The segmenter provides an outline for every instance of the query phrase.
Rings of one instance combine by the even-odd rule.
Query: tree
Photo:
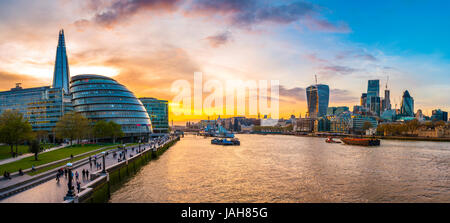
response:
[[[56,137],[60,139],[70,139],[70,145],[72,145],[72,141],[76,139],[79,143],[80,140],[89,136],[91,126],[89,120],[79,113],[70,112],[62,116],[60,120],[56,124],[55,129]]]
[[[109,130],[108,130],[110,127],[109,123],[103,120],[100,120],[95,123],[93,127],[93,131],[94,135],[97,140],[101,138],[105,138],[109,136]]]
[[[10,146],[12,156],[18,153],[18,145],[23,142],[34,138],[31,125],[23,116],[19,111],[15,110],[5,110],[0,116],[0,140]],[[16,153],[13,152],[13,148],[14,144],[16,147]]]
[[[108,130],[109,136],[113,139],[113,143],[115,143],[116,138],[123,137],[124,133],[123,133],[121,125],[118,124],[112,121],[109,121],[108,123],[109,127]]]
[[[35,160],[37,161],[38,159],[38,154],[41,150],[40,142],[37,140],[32,140],[29,146],[29,152],[34,153]]]
[[[40,143],[41,142],[42,142],[47,140],[49,136],[49,135],[48,131],[42,130],[40,130],[36,132],[37,141],[38,139]]]
[[[414,131],[415,131],[419,128],[420,124],[418,120],[417,119],[413,119],[413,120],[407,122],[406,125],[407,128],[411,135],[412,133],[413,135]]]
[[[373,127],[371,123],[369,121],[365,121],[363,124],[363,127],[362,128],[364,131],[369,129]]]

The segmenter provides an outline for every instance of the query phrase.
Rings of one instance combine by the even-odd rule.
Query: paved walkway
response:
[[[63,202],[64,197],[67,192],[67,184],[68,182],[67,177],[63,176],[61,177],[59,182],[56,181],[56,174],[55,177],[50,180],[24,191],[1,200],[0,199],[0,203],[54,203]],[[95,166],[94,159],[92,159],[92,167],[89,162],[73,170],[74,176],[74,181],[73,181],[76,191],[76,184],[75,173],[78,172],[79,174],[79,180],[82,186],[83,186],[91,181],[87,177],[82,177],[82,169],[89,170],[89,174],[97,171],[98,170]],[[107,167],[112,165],[118,163],[118,155],[114,158],[111,152],[106,156],[105,162]],[[131,158],[129,154],[136,155],[138,145],[127,147],[127,159]],[[151,147],[148,145],[141,145],[141,148],[149,149]],[[102,163],[101,155],[98,156],[100,157],[96,159],[98,163]],[[132,148],[136,148],[133,150]]]
[[[9,158],[1,160],[0,161],[0,165],[2,165],[8,163],[14,162],[34,155],[33,153],[27,153],[13,158]],[[53,147],[42,152],[40,154],[52,151],[63,148],[69,145],[67,144],[62,144],[62,145],[55,147]]]

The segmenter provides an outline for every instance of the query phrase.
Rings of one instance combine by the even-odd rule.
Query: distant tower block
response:
[[[55,63],[53,79],[53,83],[52,87],[57,88],[63,88],[66,94],[70,93],[69,86],[69,76],[70,78],[69,66],[67,57],[65,44],[64,31],[60,29],[59,34],[58,45],[57,47]]]

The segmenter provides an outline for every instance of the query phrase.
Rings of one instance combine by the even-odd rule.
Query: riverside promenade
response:
[[[68,188],[68,176],[61,176],[59,182],[56,179],[56,172],[58,168],[42,173],[48,175],[48,176],[41,179],[31,182],[29,187],[25,186],[22,192],[18,191],[5,196],[6,192],[0,193],[0,203],[56,203],[63,202]],[[76,186],[76,179],[75,174],[77,171],[79,176],[78,180],[81,184],[82,187],[92,182],[92,175],[101,172],[103,168],[97,168],[95,162],[103,164],[103,153],[99,153],[91,156],[91,162],[89,162],[89,158],[86,158],[73,163],[73,167],[72,171],[74,175],[73,184],[75,187],[75,193],[77,193]],[[105,152],[105,168],[118,164],[119,152],[125,152],[127,160],[139,154],[138,153],[139,145],[131,145],[133,146],[128,146],[124,149],[119,149],[115,148]],[[152,149],[153,148],[158,148],[166,142],[169,138],[165,139],[158,139],[141,145],[141,153]],[[89,177],[83,177],[82,172],[83,169],[89,171]],[[31,176],[27,175],[23,175],[30,179]],[[117,156],[112,155],[117,151]],[[12,189],[17,190],[17,188]]]

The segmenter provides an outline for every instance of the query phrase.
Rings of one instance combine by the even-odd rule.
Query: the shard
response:
[[[65,92],[65,93],[69,94],[69,75],[70,77],[69,66],[66,51],[64,34],[64,30],[60,30],[59,33],[58,45],[57,47],[55,65],[54,69],[53,82],[53,87],[56,88],[63,88]]]

